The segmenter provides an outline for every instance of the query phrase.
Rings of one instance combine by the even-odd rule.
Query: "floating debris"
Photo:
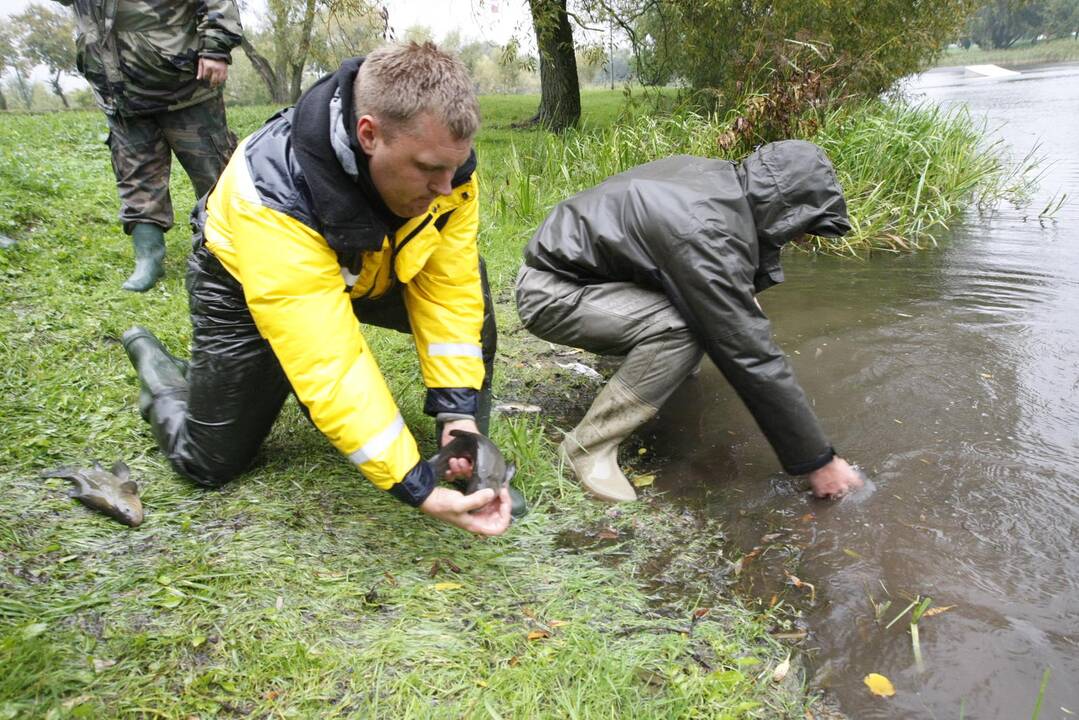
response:
[[[511,402],[497,404],[494,409],[497,412],[505,414],[520,414],[527,413],[532,414],[542,412],[542,408],[536,405],[523,403]]]
[[[564,369],[568,369],[578,374],[582,375],[598,382],[604,381],[602,375],[592,368],[580,362],[574,362],[570,363],[555,363],[560,367]]]

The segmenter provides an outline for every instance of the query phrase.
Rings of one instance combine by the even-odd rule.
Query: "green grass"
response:
[[[1052,40],[1032,43],[1026,42],[1018,43],[1011,48],[1000,50],[984,49],[974,46],[970,49],[950,48],[937,59],[936,66],[949,66],[983,64],[998,64],[1010,66],[1018,66],[1043,63],[1068,62],[1079,60],[1079,39],[1059,38]]]
[[[307,422],[293,403],[287,404],[254,470],[221,491],[200,491],[171,472],[135,408],[136,380],[117,339],[132,324],[146,324],[181,355],[190,335],[182,277],[190,237],[183,218],[193,202],[189,183],[177,167],[172,186],[179,224],[168,235],[167,278],[143,296],[118,289],[130,268],[129,240],[120,231],[101,114],[0,115],[0,232],[18,241],[0,255],[0,405],[4,442],[0,444],[0,669],[0,717],[342,717],[800,718],[816,702],[791,671],[785,684],[772,683],[771,670],[789,654],[769,633],[790,627],[789,602],[772,609],[730,595],[722,528],[712,519],[686,516],[651,488],[640,503],[614,509],[588,500],[557,466],[553,420],[495,418],[492,434],[518,465],[518,481],[534,507],[502,538],[479,540],[435,522],[372,488]],[[537,364],[548,349],[522,331],[509,294],[522,246],[552,203],[625,167],[673,152],[713,153],[717,121],[688,114],[663,117],[615,92],[586,92],[582,129],[560,137],[509,128],[533,113],[537,97],[482,98],[486,125],[478,141],[484,198],[481,239],[496,298],[501,336],[496,397],[527,401],[540,390],[588,395]],[[911,108],[891,117],[879,105],[828,118],[821,135],[851,185],[860,227],[889,228],[861,197],[896,193],[891,206],[909,202],[913,182],[921,210],[941,205],[936,185],[960,184],[960,194],[940,217],[913,222],[938,227],[982,186],[922,170],[943,156],[932,127],[961,121]],[[95,460],[127,460],[140,484],[148,519],[130,531],[66,498],[64,481],[40,479],[41,470]],[[433,451],[429,420],[422,417],[420,374],[407,337],[373,330],[368,337],[410,427],[416,428],[426,451]],[[240,136],[254,130],[273,109],[232,108],[229,121]],[[964,130],[953,142],[954,162],[968,163],[978,137]],[[867,151],[886,135],[895,146],[884,174]],[[915,119],[924,125],[904,146],[895,139],[910,131]]]
[[[951,223],[972,205],[988,208],[1001,201],[1023,202],[1036,176],[1038,161],[1030,156],[1017,163],[1007,158],[1002,146],[986,142],[986,127],[961,110],[947,112],[935,107],[877,101],[838,108],[802,123],[815,130],[803,136],[827,149],[846,195],[854,231],[839,240],[819,239],[815,247],[818,251],[846,255],[863,255],[875,252],[909,252],[935,245]],[[639,164],[678,153],[738,159],[753,148],[745,139],[726,152],[720,152],[717,141],[742,112],[737,108],[718,118],[684,110],[672,113],[657,113],[646,103],[624,108],[616,123],[590,130],[587,120],[583,129],[567,133],[562,143],[517,140],[500,148],[506,150],[504,161],[495,163],[495,187],[488,190],[488,204],[494,217],[484,226],[501,237],[494,248],[510,248],[515,259],[520,244],[553,206],[567,195],[593,186],[609,176]]]

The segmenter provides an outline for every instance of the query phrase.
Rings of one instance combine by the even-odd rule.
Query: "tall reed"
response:
[[[806,125],[817,130],[806,138],[821,145],[831,157],[848,200],[853,229],[844,239],[818,239],[817,248],[826,253],[860,255],[875,251],[908,252],[935,245],[950,223],[971,206],[988,207],[1004,199],[1020,202],[1035,179],[1036,162],[1029,156],[1016,164],[1008,162],[1001,144],[989,141],[987,127],[961,110],[948,111],[933,107],[874,101],[827,112]],[[510,179],[495,191],[498,222],[533,228],[556,202],[631,167],[677,153],[737,159],[752,149],[741,142],[723,152],[720,142],[737,110],[722,117],[684,110],[671,114],[655,114],[639,109],[625,114],[621,121],[598,130],[570,132],[560,137],[542,137],[511,148]]]

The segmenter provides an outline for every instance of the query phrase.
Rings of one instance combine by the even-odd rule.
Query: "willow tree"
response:
[[[635,36],[661,78],[679,77],[692,87],[709,91],[709,96],[721,102],[741,96],[755,84],[792,63],[792,55],[800,55],[799,72],[811,66],[828,75],[827,80],[846,95],[873,96],[890,88],[899,78],[922,69],[960,31],[969,16],[984,0],[717,0],[647,0],[646,11],[635,25]]]
[[[385,19],[385,10],[376,0],[267,0],[265,14],[261,25],[246,29],[241,47],[266,86],[275,104],[291,104],[297,100],[303,88],[304,74],[311,66],[315,53],[320,68],[326,60],[327,37],[356,17],[377,16]]]
[[[0,78],[4,75],[9,67],[12,67],[18,59],[19,55],[14,35],[13,28],[9,25],[0,26]],[[7,110],[8,106],[7,101],[0,87],[0,110]]]
[[[69,104],[61,86],[61,79],[64,74],[76,72],[75,35],[75,26],[73,17],[67,11],[55,10],[45,5],[31,4],[21,13],[11,18],[12,23],[21,33],[21,51],[24,58],[33,64],[44,65],[50,72],[49,82],[54,92],[60,99],[64,107],[68,108]]]

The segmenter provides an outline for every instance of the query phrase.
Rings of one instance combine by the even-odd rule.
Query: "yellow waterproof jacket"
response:
[[[202,231],[207,247],[239,282],[256,327],[271,346],[300,401],[306,406],[315,425],[376,485],[413,504],[420,504],[434,486],[434,479],[420,455],[363,336],[351,302],[357,298],[378,298],[397,286],[403,294],[428,395],[424,411],[474,414],[484,372],[480,338],[483,306],[477,243],[479,189],[472,162],[456,174],[452,193],[435,199],[426,214],[392,227],[360,184],[338,189],[338,198],[312,197],[312,187],[331,188],[312,176],[326,170],[319,165],[337,161],[331,148],[315,153],[319,161],[302,165],[302,146],[318,149],[319,132],[301,137],[293,126],[305,108],[302,101],[296,112],[285,110],[240,144],[207,201]],[[329,226],[319,209],[336,218]],[[351,213],[349,222],[341,222],[341,210]],[[325,204],[330,200],[339,204],[330,211]]]

